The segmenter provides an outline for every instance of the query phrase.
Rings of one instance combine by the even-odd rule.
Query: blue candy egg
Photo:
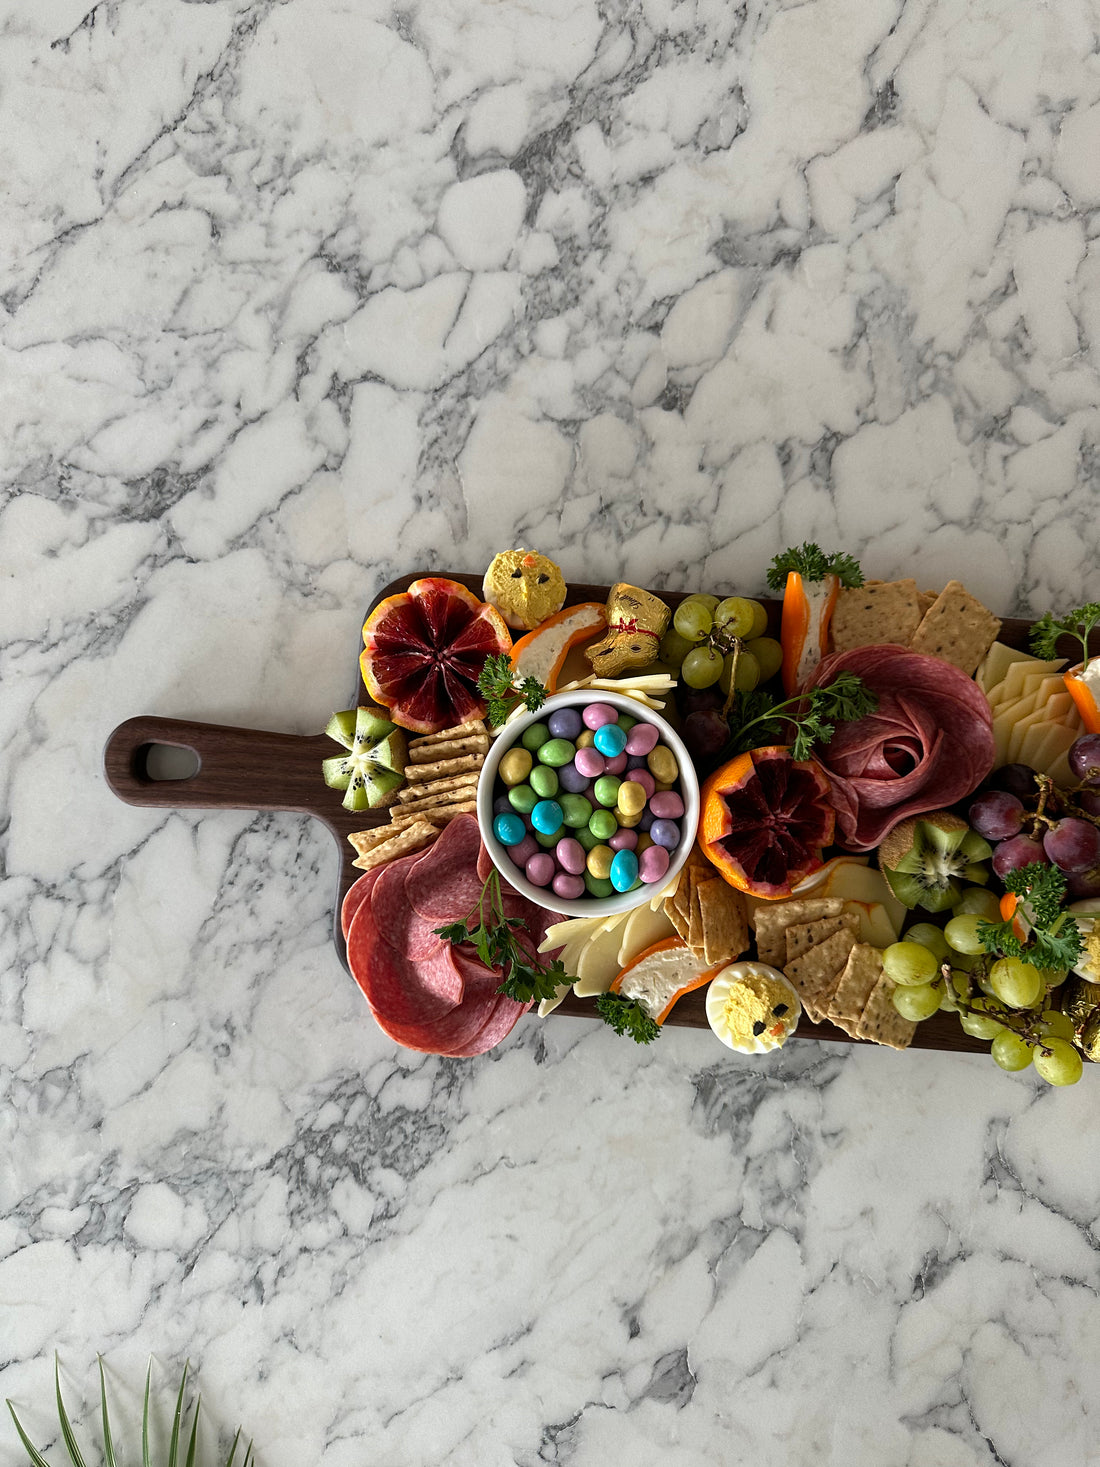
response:
[[[614,758],[623,753],[627,740],[627,733],[616,723],[609,723],[603,725],[595,730],[593,742],[598,752],[609,758]]]
[[[563,814],[561,805],[555,800],[545,799],[538,802],[530,812],[530,818],[535,830],[543,834],[550,835],[559,830],[563,823]]]
[[[610,880],[616,891],[621,892],[629,891],[638,877],[639,862],[635,852],[626,848],[617,852],[611,864],[610,873]]]
[[[496,837],[502,845],[509,847],[518,845],[524,838],[527,832],[523,819],[514,813],[503,813],[496,816],[493,823],[493,830]]]

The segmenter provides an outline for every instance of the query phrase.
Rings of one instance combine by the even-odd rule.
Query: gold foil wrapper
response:
[[[671,617],[670,608],[652,593],[626,583],[616,583],[611,589],[607,602],[608,632],[602,639],[588,648],[585,654],[596,675],[616,677],[625,670],[645,667],[656,661],[660,641],[668,627]]]
[[[1082,1026],[1078,1038],[1078,1045],[1085,1057],[1089,1060],[1095,1062],[1100,1062],[1100,1008],[1095,1008]]]
[[[1100,1009],[1100,984],[1090,982],[1081,978],[1071,978],[1066,981],[1062,994],[1061,1009],[1073,1022],[1079,1030],[1093,1012]]]

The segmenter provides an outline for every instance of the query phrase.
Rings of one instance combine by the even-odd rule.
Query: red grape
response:
[[[1003,791],[1013,795],[1025,803],[1035,801],[1037,793],[1035,772],[1031,767],[1021,763],[1014,763],[998,769],[990,776],[989,784],[992,789]]]
[[[1067,761],[1072,772],[1081,781],[1090,785],[1100,785],[1100,734],[1087,734],[1076,740],[1068,752]]]
[[[999,840],[1018,834],[1025,818],[1025,809],[1019,798],[1002,790],[989,790],[977,797],[969,807],[968,822],[978,834],[988,839]]]
[[[1063,872],[1081,872],[1100,864],[1100,829],[1085,820],[1069,817],[1059,821],[1047,829],[1042,838],[1043,847],[1049,859]]]
[[[681,732],[683,740],[694,761],[704,763],[718,755],[729,740],[729,726],[717,710],[703,710],[690,713],[684,721]]]
[[[1052,864],[1040,841],[1021,835],[1016,835],[1000,843],[994,850],[991,862],[992,868],[996,875],[1002,878],[1009,872],[1037,862],[1045,865]]]
[[[1100,865],[1084,872],[1066,874],[1066,895],[1068,899],[1075,901],[1100,896]]]
[[[1074,802],[1078,809],[1088,815],[1100,816],[1100,789],[1086,787],[1077,791],[1074,795]]]

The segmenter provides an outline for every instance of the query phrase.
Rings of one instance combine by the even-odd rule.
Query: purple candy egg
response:
[[[638,834],[636,829],[626,828],[620,828],[608,841],[609,847],[616,852],[622,850],[635,850],[638,842]]]
[[[527,861],[540,850],[538,843],[533,835],[529,833],[517,844],[507,849],[508,854],[515,865],[521,869],[525,869]]]
[[[500,795],[494,800],[493,807],[493,814],[497,815],[510,813],[514,813],[513,809],[506,795]]]
[[[648,800],[654,796],[656,785],[654,777],[647,769],[629,770],[626,776],[627,780],[640,784],[645,791]]]
[[[684,813],[684,804],[680,795],[673,790],[652,794],[650,801],[650,807],[657,818],[674,820],[681,818]]]
[[[563,707],[555,710],[548,718],[547,725],[552,736],[556,738],[562,738],[572,742],[576,739],[582,730],[583,725],[580,711],[573,707]]]
[[[559,872],[553,877],[552,888],[557,896],[567,900],[576,900],[583,896],[585,891],[585,884],[582,877],[565,872]]]
[[[626,745],[627,754],[645,756],[653,750],[659,740],[659,731],[655,725],[639,722],[629,732]]]
[[[654,819],[649,831],[651,838],[655,844],[670,850],[674,849],[679,844],[680,836],[679,826],[672,820]]]
[[[555,874],[555,863],[553,858],[547,851],[541,851],[527,860],[525,871],[528,881],[537,886],[544,887],[550,884]]]
[[[643,769],[647,769],[647,761],[645,756],[639,755],[633,755],[628,752],[627,757],[627,770]]]
[[[656,817],[647,806],[642,812],[638,824],[635,828],[639,834],[644,833],[649,833]]]
[[[575,763],[571,763],[558,769],[558,778],[561,789],[568,793],[583,793],[590,787],[590,779],[584,775],[576,768]]]
[[[604,703],[596,702],[586,706],[582,715],[584,725],[591,730],[595,730],[607,723],[617,723],[618,713],[614,706]]]
[[[627,770],[627,757],[624,752],[606,759],[605,773],[615,775],[621,775]]]

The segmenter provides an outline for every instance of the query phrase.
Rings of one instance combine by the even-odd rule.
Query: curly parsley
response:
[[[529,711],[537,711],[546,702],[547,690],[539,680],[529,676],[517,682],[514,670],[506,654],[494,654],[487,657],[477,683],[478,690],[487,701],[487,717],[491,726],[496,727],[503,724],[513,709],[521,703]]]
[[[766,577],[769,588],[777,592],[784,588],[788,574],[794,572],[811,582],[824,580],[829,575],[837,575],[841,585],[848,588],[856,588],[863,585],[863,575],[857,559],[840,551],[828,555],[814,542],[804,542],[801,547],[790,547],[774,557]]]
[[[520,943],[517,933],[529,931],[523,918],[508,918],[504,914],[499,872],[494,869],[485,880],[478,900],[465,919],[434,930],[437,935],[453,944],[472,943],[485,966],[502,972],[503,976],[498,992],[520,1003],[538,1002],[554,998],[558,987],[575,982],[557,957],[546,964]]]
[[[1055,867],[1036,862],[1007,873],[1003,880],[1006,890],[1016,895],[1020,904],[1026,903],[1032,930],[1025,939],[1020,939],[1013,930],[1013,918],[998,924],[984,921],[978,924],[978,936],[986,952],[1022,959],[1043,970],[1064,970],[1072,967],[1083,951],[1083,937],[1073,917],[1062,910],[1067,885],[1063,873]]]
[[[1030,635],[1030,643],[1033,654],[1049,661],[1057,656],[1057,644],[1062,636],[1071,636],[1080,641],[1083,651],[1082,660],[1087,662],[1089,658],[1088,635],[1100,621],[1100,603],[1088,603],[1071,611],[1057,620],[1049,610],[1033,625]]]

